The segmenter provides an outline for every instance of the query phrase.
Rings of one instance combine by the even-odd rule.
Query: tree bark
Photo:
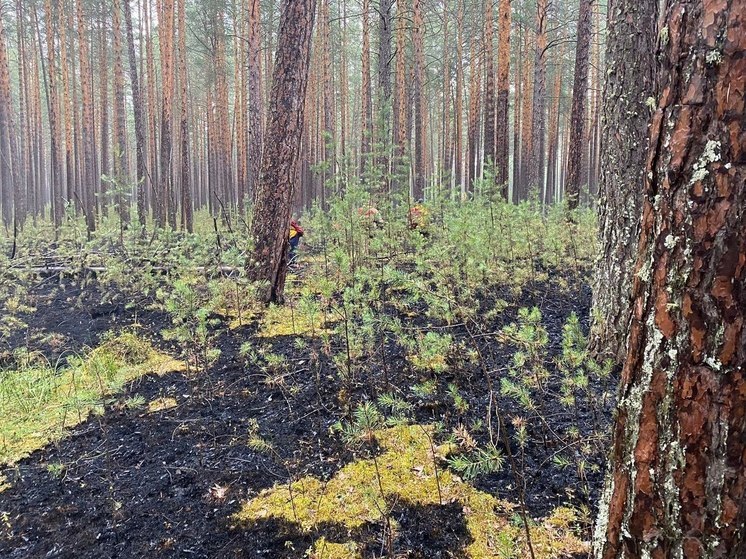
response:
[[[114,119],[113,123],[114,155],[114,173],[118,192],[116,197],[117,209],[122,223],[126,225],[129,221],[129,199],[125,197],[125,192],[129,192],[129,176],[127,163],[126,120],[124,94],[124,73],[122,57],[122,48],[121,9],[120,0],[113,0],[112,8],[113,14],[112,24],[113,28],[114,80]]]
[[[461,194],[463,182],[463,120],[464,102],[463,98],[464,88],[464,76],[463,65],[464,53],[463,49],[464,35],[464,0],[457,0],[457,40],[456,87],[454,117],[454,139],[453,143],[454,171],[455,178],[454,187],[456,193]]]
[[[158,203],[155,214],[157,227],[171,226],[176,229],[173,189],[172,148],[172,124],[174,77],[173,59],[174,19],[174,0],[162,0],[158,23],[162,80],[161,88],[161,117],[160,124],[161,136],[159,157],[160,169],[160,179]]]
[[[364,177],[368,168],[373,141],[373,119],[372,98],[370,52],[370,0],[363,0],[362,24],[363,26],[362,49],[362,75],[361,98],[361,129],[360,176]]]
[[[311,41],[317,0],[283,0],[283,8],[278,34],[278,46],[275,61],[267,127],[260,179],[256,193],[251,233],[254,240],[253,261],[249,269],[249,275],[253,280],[266,282],[263,300],[281,302],[283,297],[288,246],[288,230],[304,123],[304,106],[308,77]]]
[[[577,32],[577,40],[571,114],[568,167],[565,185],[565,193],[568,209],[573,210],[578,207],[581,182],[581,167],[583,158],[586,105],[590,41],[591,37],[591,21],[593,0],[580,0],[579,18]]]
[[[19,226],[20,222],[19,216],[23,211],[22,203],[20,199],[21,177],[15,126],[13,118],[13,106],[10,87],[9,60],[7,53],[5,32],[1,16],[0,18],[0,179],[3,193],[2,200],[3,219],[7,227],[12,222]]]
[[[498,11],[498,64],[496,114],[495,179],[504,200],[508,200],[509,160],[509,125],[508,120],[509,96],[510,46],[511,10],[511,0],[500,0]]]
[[[594,352],[601,357],[609,356],[621,363],[624,357],[626,336],[631,312],[630,305],[632,278],[631,264],[635,259],[643,195],[644,171],[650,114],[649,99],[657,99],[654,77],[658,11],[656,2],[639,2],[635,0],[614,0],[613,10],[609,12],[607,48],[608,71],[605,84],[602,124],[602,163],[599,196],[599,242],[602,256],[596,266],[593,288],[593,322],[591,330],[591,346]]]
[[[83,4],[82,0],[76,0],[77,25],[79,46],[80,69],[82,96],[82,144],[83,154],[82,171],[83,183],[80,188],[83,195],[84,210],[88,231],[91,232],[95,230],[95,205],[94,201],[95,183],[95,160],[93,96],[91,69],[89,58],[88,38],[86,29]]]
[[[415,161],[414,174],[413,196],[416,201],[424,199],[428,173],[427,164],[426,129],[426,119],[427,109],[425,93],[424,22],[422,0],[413,0],[413,28],[412,37],[414,56],[414,79],[413,83],[414,103],[415,152],[414,157]]]
[[[191,155],[188,110],[187,56],[186,47],[186,0],[178,0],[177,18],[178,22],[177,28],[178,40],[178,62],[180,109],[179,119],[180,125],[180,185],[182,217],[182,226],[191,233],[194,227],[192,190],[191,171]]]
[[[611,466],[599,512],[594,548],[597,559],[679,557],[683,558],[744,557],[746,553],[746,467],[746,236],[746,147],[743,116],[746,79],[746,23],[743,1],[733,0],[705,3],[693,0],[668,1],[659,26],[656,77],[660,93],[651,122],[638,256],[634,269],[632,313],[611,454]]]
[[[531,151],[529,167],[529,187],[541,199],[543,191],[545,176],[545,140],[546,122],[545,118],[546,102],[546,66],[547,44],[547,29],[549,6],[549,0],[537,0],[536,35],[533,88],[533,105],[531,129]]]
[[[481,91],[479,86],[480,82],[481,68],[481,58],[477,55],[478,43],[477,38],[472,38],[470,50],[470,83],[469,100],[468,127],[467,136],[468,148],[466,178],[466,193],[470,194],[474,192],[474,182],[476,178],[476,171],[479,159],[478,144],[478,140],[479,126],[478,121],[481,110]]]
[[[59,107],[58,103],[55,46],[54,14],[51,0],[45,0],[44,8],[46,23],[47,63],[48,110],[50,133],[50,157],[51,175],[50,196],[52,203],[53,220],[56,228],[61,225],[64,213],[65,197],[62,187],[63,176],[60,158],[60,153],[62,141],[59,123]]]
[[[494,55],[494,43],[493,0],[484,0],[484,12],[483,16],[484,34],[483,44],[484,52],[485,83],[484,106],[484,166],[492,166],[495,161],[495,82]]]
[[[136,190],[137,200],[137,213],[141,228],[145,228],[147,216],[145,201],[146,153],[147,149],[145,131],[144,102],[138,72],[131,13],[130,0],[123,0],[125,22],[127,37],[130,78],[133,100],[133,109],[135,132],[136,156],[136,176],[137,186]]]
[[[406,32],[407,22],[406,18],[407,0],[398,0],[396,16],[397,23],[396,36],[396,97],[395,101],[396,119],[396,166],[395,171],[396,183],[402,190],[405,186],[409,192],[409,166],[407,161],[409,141],[407,116],[409,105],[409,97],[406,76]]]
[[[249,159],[249,191],[253,193],[259,178],[261,167],[261,159],[263,144],[264,114],[264,105],[262,95],[261,39],[260,14],[260,0],[250,0],[249,29],[248,53],[249,57],[248,64],[248,111],[249,143],[248,147]]]

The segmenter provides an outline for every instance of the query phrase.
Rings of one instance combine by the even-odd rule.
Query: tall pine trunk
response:
[[[427,109],[425,89],[424,27],[424,21],[422,0],[413,0],[413,26],[412,37],[414,56],[414,79],[413,83],[414,103],[414,119],[415,137],[414,160],[415,158],[413,196],[416,201],[424,199],[425,189],[428,179],[427,161],[426,122]]]
[[[370,0],[363,0],[362,24],[363,26],[362,49],[362,61],[361,110],[361,125],[360,132],[361,136],[360,169],[361,177],[364,177],[368,169],[373,142],[373,122],[372,99],[371,77],[370,58]]]
[[[545,135],[546,123],[545,119],[546,99],[546,66],[547,44],[547,31],[549,0],[538,0],[536,18],[536,39],[534,65],[533,92],[533,106],[531,128],[531,152],[529,166],[529,187],[542,199],[545,177]]]
[[[186,21],[185,8],[186,0],[178,0],[177,18],[178,48],[178,61],[180,112],[179,116],[180,130],[180,192],[182,215],[182,225],[189,233],[193,232],[194,224],[191,173],[191,159],[188,108],[188,91],[186,39]]]
[[[510,49],[511,5],[510,0],[500,0],[498,11],[498,66],[496,112],[495,180],[500,189],[504,200],[508,200],[509,158],[509,128],[508,119],[509,97]]]
[[[122,0],[123,4],[127,38],[128,54],[132,95],[135,132],[136,158],[136,179],[137,183],[136,192],[137,199],[136,203],[138,219],[141,227],[145,227],[147,218],[145,194],[147,166],[146,158],[147,148],[145,131],[146,127],[144,111],[145,111],[143,94],[139,78],[131,13],[130,0]]]
[[[248,270],[251,279],[267,282],[263,297],[267,301],[282,301],[287,268],[288,230],[304,125],[304,109],[310,59],[310,51],[316,5],[316,0],[284,0],[278,35],[278,46],[275,59],[266,134],[260,179],[256,193],[251,233],[254,242],[253,261]]]
[[[647,100],[657,98],[654,73],[658,14],[657,4],[630,0],[615,0],[614,9],[609,15],[606,57],[608,65],[603,98],[602,137],[603,150],[599,196],[599,242],[602,255],[596,266],[593,287],[593,321],[591,331],[591,347],[598,356],[609,356],[622,363],[631,311],[632,263],[635,259],[643,195],[644,173],[650,111]]]
[[[173,54],[174,24],[174,0],[162,0],[158,23],[162,80],[161,89],[161,115],[160,124],[161,136],[159,157],[160,175],[159,193],[155,215],[157,227],[163,227],[168,224],[175,229],[177,225],[175,221],[176,212],[174,207],[175,201],[173,194],[172,145],[172,121],[174,82]]]
[[[95,231],[96,219],[94,198],[96,178],[95,159],[93,96],[93,91],[91,69],[89,58],[89,42],[82,0],[76,0],[76,12],[79,47],[82,105],[82,148],[83,152],[82,173],[83,183],[80,188],[83,199],[83,208],[89,232]]]
[[[250,0],[249,25],[248,56],[248,113],[249,143],[248,147],[249,161],[249,191],[254,192],[260,174],[262,149],[263,145],[264,109],[262,94],[261,38],[260,17],[260,0]]]
[[[487,167],[495,163],[495,80],[494,57],[494,43],[493,0],[484,0],[484,14],[483,18],[484,32],[483,44],[484,54],[485,85],[484,104],[484,163]]]
[[[577,31],[577,39],[571,113],[568,165],[564,189],[567,202],[568,209],[573,210],[578,207],[582,176],[581,169],[585,144],[584,139],[588,74],[589,54],[592,26],[591,20],[593,0],[580,0],[579,17]]]

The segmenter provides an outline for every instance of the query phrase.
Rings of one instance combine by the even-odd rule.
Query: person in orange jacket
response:
[[[294,262],[297,257],[297,251],[301,237],[303,237],[305,233],[302,227],[295,220],[291,220],[289,228],[289,250],[288,263],[290,264]]]

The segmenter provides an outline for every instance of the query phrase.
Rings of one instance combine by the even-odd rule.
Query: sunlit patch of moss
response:
[[[160,397],[155,399],[148,403],[148,411],[151,413],[167,410],[176,407],[178,404],[175,398],[169,397]]]
[[[515,507],[475,488],[445,469],[439,468],[437,477],[430,442],[432,426],[404,425],[375,432],[377,442],[385,452],[377,458],[382,488],[399,502],[412,506],[433,505],[457,502],[462,505],[468,530],[474,540],[467,549],[468,556],[474,559],[524,557],[528,553],[522,526],[510,522]],[[387,510],[378,483],[375,465],[372,460],[359,460],[344,467],[327,483],[308,477],[263,491],[254,499],[244,504],[235,519],[249,524],[268,518],[276,518],[296,523],[303,532],[310,533],[319,525],[325,523],[341,524],[351,530],[381,520],[381,510]],[[545,559],[587,551],[587,546],[575,536],[570,528],[571,516],[563,509],[559,509],[547,520],[530,528],[536,556]],[[357,559],[356,550],[338,556],[345,559]],[[440,456],[448,451],[442,447],[435,451]],[[322,540],[318,540],[312,549],[317,549]],[[343,552],[344,547],[335,547],[335,551]]]
[[[330,332],[326,327],[323,314],[319,312],[314,313],[301,310],[292,304],[284,305],[270,305],[261,321],[261,326],[257,336],[271,338],[278,336],[296,336],[300,335],[315,336]]]
[[[153,373],[158,374],[184,370],[184,363],[158,351],[147,341],[129,331],[105,338],[101,345],[82,356],[70,359],[68,366],[58,370],[46,364],[33,363],[28,366],[3,372],[0,378],[0,463],[13,463],[52,441],[62,438],[66,429],[83,421],[93,412],[100,412],[102,405],[127,382],[144,375]]]
[[[359,551],[357,544],[353,542],[339,543],[329,542],[322,535],[307,552],[307,558],[312,559],[360,559],[362,556]]]
[[[10,484],[7,483],[7,479],[4,475],[0,474],[0,493],[9,488],[10,488]]]

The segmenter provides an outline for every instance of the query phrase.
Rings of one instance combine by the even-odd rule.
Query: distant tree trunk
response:
[[[378,10],[379,18],[378,80],[379,129],[380,139],[383,145],[380,156],[379,165],[382,175],[381,192],[387,192],[389,188],[390,147],[392,142],[392,131],[391,127],[392,111],[392,92],[391,73],[392,51],[392,13],[394,0],[379,0]]]
[[[18,160],[21,182],[14,191],[16,198],[14,202],[14,215],[18,227],[22,228],[25,222],[29,207],[29,199],[32,195],[33,189],[33,170],[30,164],[30,151],[29,147],[31,126],[29,121],[30,105],[28,90],[29,85],[28,66],[26,44],[27,40],[26,36],[27,30],[21,0],[16,0],[16,8],[19,88],[19,100],[18,135],[19,147]]]
[[[522,35],[522,28],[519,24],[518,31],[518,41],[516,42],[517,62],[514,72],[515,86],[516,91],[514,104],[513,135],[513,175],[512,179],[513,193],[513,201],[517,201],[519,186],[523,180],[521,175],[522,167],[522,159],[525,155],[522,151],[521,127],[522,115],[521,113],[522,107],[521,99],[523,98],[522,79],[523,72]]]
[[[508,200],[509,160],[509,123],[508,118],[509,98],[510,46],[511,18],[511,0],[500,0],[498,11],[498,70],[497,85],[496,118],[495,180],[500,189],[504,200]]]
[[[633,268],[632,313],[609,467],[594,540],[595,558],[678,557],[688,559],[708,557],[737,558],[746,557],[746,467],[746,227],[746,164],[742,94],[746,72],[746,23],[743,3],[737,0],[706,3],[693,0],[672,0],[666,3],[658,34],[658,61],[655,74],[660,93],[651,123],[645,170],[643,207],[637,261]]]
[[[406,18],[407,0],[397,0],[396,59],[396,98],[395,102],[396,116],[396,164],[395,173],[397,186],[401,189],[406,186],[407,192],[409,191],[409,176],[407,160],[409,140],[407,116],[409,105],[409,98],[407,82],[406,61],[406,34],[407,22]]]
[[[591,94],[591,109],[588,121],[589,127],[587,138],[589,145],[588,180],[588,191],[591,202],[597,198],[599,172],[600,138],[600,114],[601,96],[600,91],[602,87],[600,83],[602,72],[600,50],[600,44],[602,40],[600,25],[600,6],[596,3],[593,10],[593,29],[591,55],[592,59],[590,84]]]
[[[349,90],[347,52],[348,48],[347,31],[347,7],[346,0],[343,0],[341,5],[340,30],[341,39],[339,87],[340,121],[340,134],[339,149],[342,168],[342,177],[341,184],[346,185],[348,169],[348,125],[349,115],[348,88]]]
[[[0,178],[3,194],[1,199],[4,225],[8,226],[13,222],[20,225],[20,215],[23,210],[19,192],[21,186],[21,182],[15,126],[13,120],[14,109],[11,97],[9,65],[9,60],[7,52],[5,32],[1,16],[0,19]]]
[[[591,331],[591,347],[598,356],[609,356],[622,363],[631,311],[632,263],[635,259],[643,195],[644,173],[650,109],[647,105],[650,99],[656,99],[655,72],[658,9],[655,2],[639,2],[635,0],[614,0],[614,11],[609,13],[606,59],[609,63],[605,86],[602,123],[602,137],[603,151],[599,197],[599,241],[602,256],[596,266],[593,287],[593,321]]]
[[[47,58],[47,76],[49,125],[50,129],[50,157],[51,177],[50,190],[52,205],[53,220],[55,227],[59,227],[62,223],[64,213],[65,197],[62,186],[63,175],[61,165],[60,151],[62,142],[59,119],[59,101],[57,91],[56,51],[55,44],[54,14],[51,0],[45,0],[44,7],[46,26]]]
[[[325,171],[323,179],[321,204],[326,210],[326,191],[333,185],[336,175],[336,153],[334,111],[334,75],[332,49],[331,20],[329,4],[329,0],[322,0],[321,7],[320,27],[323,44],[322,70],[323,92],[323,130],[322,143]]]
[[[449,16],[448,2],[443,3],[443,20],[442,69],[442,77],[443,81],[442,90],[441,140],[442,146],[440,156],[442,177],[441,175],[440,188],[446,187],[450,190],[452,175],[452,161],[450,139],[451,115],[451,79],[450,75],[451,65],[451,58],[449,52],[451,46],[448,25]]]
[[[145,132],[144,100],[140,83],[138,72],[131,13],[130,0],[123,0],[125,22],[127,37],[131,87],[132,91],[136,151],[137,211],[138,218],[141,227],[145,228],[147,216],[145,201],[146,161],[147,146]]]
[[[261,39],[260,12],[260,0],[249,0],[250,4],[249,18],[248,53],[248,122],[249,190],[253,193],[256,188],[260,173],[263,142],[264,114],[264,106],[262,92]]]
[[[372,102],[370,51],[370,0],[363,0],[363,5],[362,22],[363,27],[362,48],[362,75],[361,98],[361,148],[360,169],[361,177],[364,176],[368,168],[370,154],[372,149],[373,137],[373,125]]]
[[[109,11],[107,10],[100,14],[99,27],[99,63],[98,67],[99,83],[99,113],[100,117],[99,127],[100,155],[98,167],[96,206],[99,213],[107,215],[108,207],[105,203],[105,195],[108,188],[104,176],[109,174],[110,145],[109,140],[109,111],[110,107],[109,84],[108,30],[106,23]]]
[[[113,14],[112,24],[113,30],[114,80],[114,119],[113,123],[114,157],[114,174],[117,184],[118,193],[116,199],[117,207],[120,218],[124,224],[129,223],[129,202],[123,194],[129,189],[129,179],[126,150],[126,130],[125,125],[126,119],[124,97],[124,74],[122,56],[122,46],[121,11],[120,0],[113,0],[112,10]]]
[[[536,18],[536,36],[533,89],[533,107],[531,128],[532,146],[529,165],[529,187],[535,190],[541,200],[545,177],[545,155],[546,71],[547,39],[547,29],[549,6],[549,0],[538,0]]]
[[[470,80],[468,126],[467,138],[468,144],[468,148],[466,182],[466,192],[470,193],[474,193],[474,184],[479,158],[478,144],[479,126],[478,121],[481,110],[481,91],[479,86],[481,73],[481,60],[477,53],[478,43],[476,38],[472,38],[470,52]]]
[[[416,201],[424,199],[428,173],[427,162],[426,131],[426,120],[427,108],[425,92],[424,28],[424,21],[422,5],[422,0],[413,0],[413,33],[414,71],[413,91],[414,95],[415,158],[413,196]]]
[[[248,96],[247,62],[248,60],[246,44],[248,36],[248,7],[247,0],[240,0],[239,9],[239,14],[234,20],[234,116],[236,167],[236,178],[237,200],[239,212],[243,215],[248,187],[248,129],[247,120],[248,110],[247,106]]]
[[[76,185],[74,169],[74,145],[73,132],[72,109],[73,100],[70,91],[70,73],[69,69],[70,59],[68,55],[68,45],[67,10],[57,5],[57,14],[58,18],[57,29],[59,40],[60,70],[62,85],[62,96],[60,100],[62,109],[62,124],[64,132],[65,166],[64,199],[77,210],[79,206],[76,195]]]
[[[163,196],[160,190],[159,155],[158,144],[158,115],[159,111],[156,94],[156,87],[157,77],[155,69],[155,58],[153,50],[153,42],[151,30],[151,0],[145,0],[144,18],[146,35],[145,40],[147,79],[146,95],[147,99],[146,106],[148,110],[148,150],[149,154],[148,177],[148,189],[150,205],[156,224],[162,227],[163,216],[159,217],[159,212],[163,212]]]
[[[530,40],[531,34],[530,30],[526,29],[523,35],[523,51],[522,60],[523,72],[521,89],[522,93],[521,122],[521,180],[516,191],[516,202],[527,200],[531,179],[531,159],[533,151],[532,125],[533,121],[533,94],[535,54]]]
[[[457,0],[457,39],[456,88],[454,116],[454,144],[453,148],[454,156],[455,191],[460,195],[463,182],[463,120],[464,102],[463,98],[464,88],[464,76],[463,65],[464,53],[463,49],[464,33],[464,0]]]
[[[555,71],[554,82],[548,119],[549,123],[548,136],[547,177],[543,201],[545,205],[552,205],[555,201],[555,193],[558,181],[559,128],[559,124],[561,108],[561,97],[564,62],[564,49],[561,45],[557,60]]]
[[[30,149],[33,154],[33,164],[35,181],[33,194],[34,206],[34,216],[44,216],[47,191],[46,185],[47,167],[42,126],[42,110],[41,95],[42,91],[40,66],[41,56],[41,42],[39,30],[37,9],[34,4],[31,10],[37,34],[31,33],[32,43],[31,82],[29,86],[29,94],[31,101],[32,115],[31,120],[32,126]]]
[[[161,119],[160,123],[161,135],[159,160],[160,164],[159,207],[156,212],[156,225],[161,228],[168,224],[173,228],[177,227],[175,220],[176,212],[174,207],[172,157],[172,121],[174,82],[173,53],[174,25],[174,0],[162,0],[158,24],[162,80],[161,89]]]
[[[484,0],[483,32],[484,36],[483,42],[485,75],[484,114],[484,165],[493,165],[495,161],[495,80],[494,57],[494,43],[493,0]]]
[[[249,268],[249,275],[253,280],[266,282],[266,289],[263,295],[265,301],[282,302],[286,275],[288,244],[288,229],[304,124],[304,109],[310,59],[310,51],[316,5],[316,0],[283,0],[283,8],[278,34],[278,43],[270,100],[269,115],[259,184],[256,192],[251,234],[254,241],[253,264]]]
[[[178,63],[180,106],[180,113],[179,117],[181,146],[180,153],[180,184],[182,216],[182,225],[189,233],[193,232],[194,221],[193,214],[192,184],[191,177],[191,160],[188,106],[188,86],[186,40],[186,21],[185,8],[186,0],[178,0],[177,26],[178,42]]]
[[[571,114],[568,167],[565,185],[565,193],[568,209],[573,210],[578,207],[581,182],[581,168],[585,144],[583,140],[585,125],[590,39],[591,41],[591,21],[593,0],[580,0],[579,18],[577,32],[577,40]]]
[[[95,129],[93,107],[93,93],[91,67],[89,57],[88,40],[82,0],[76,0],[77,27],[79,43],[80,70],[82,97],[82,138],[83,160],[82,171],[83,183],[81,187],[84,204],[84,210],[88,231],[91,232],[95,230],[96,222],[94,195],[95,189],[95,152],[94,133]]]

